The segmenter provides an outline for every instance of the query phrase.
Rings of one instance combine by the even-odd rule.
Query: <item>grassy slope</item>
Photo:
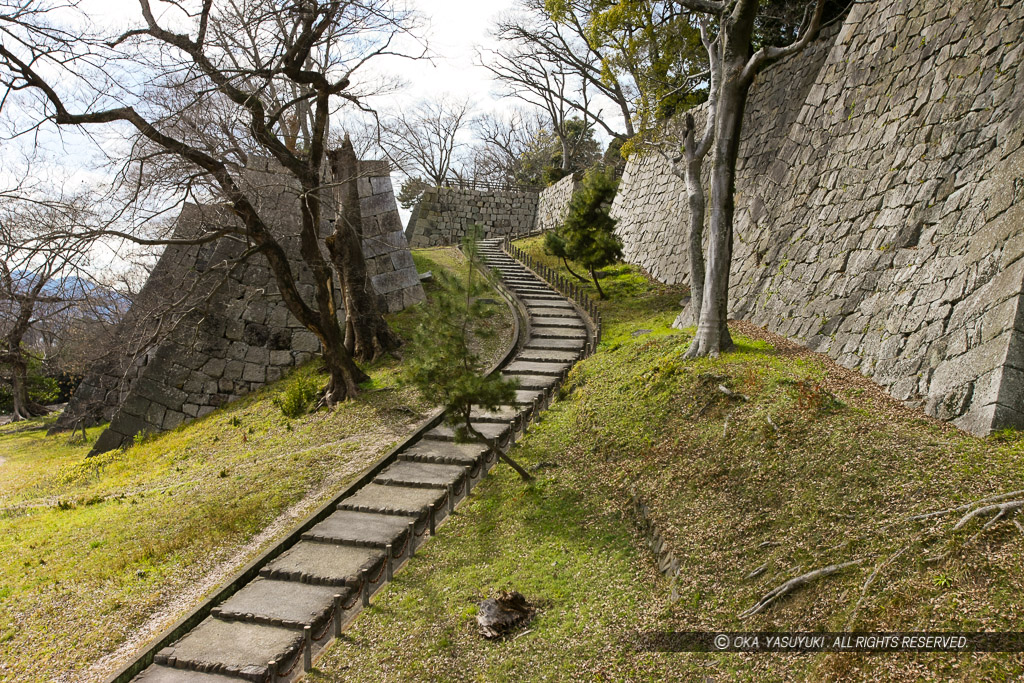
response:
[[[0,428],[0,647],[0,681],[81,678],[83,668],[118,647],[145,625],[161,629],[201,599],[204,593],[287,531],[296,518],[323,502],[410,431],[430,408],[398,381],[399,362],[393,359],[371,368],[372,384],[357,400],[291,421],[271,401],[295,376],[269,387],[189,425],[129,449],[87,459],[88,443],[68,443],[67,435],[45,436],[46,420]],[[439,249],[415,253],[419,270],[453,269],[462,262],[457,250]],[[396,331],[407,333],[415,323],[419,307],[391,318]],[[495,359],[506,342],[501,336],[488,340],[484,355]],[[496,328],[508,329],[508,315],[503,305],[494,319]],[[312,365],[297,371],[323,381]],[[99,435],[98,428],[88,431],[89,443]]]
[[[901,518],[1024,488],[1024,438],[1014,432],[977,439],[901,407],[867,380],[748,325],[736,325],[740,349],[718,360],[682,361],[690,333],[669,330],[681,292],[644,284],[641,275],[622,266],[609,271],[605,340],[599,352],[570,374],[569,390],[517,448],[516,458],[538,469],[538,482],[525,486],[501,466],[358,622],[352,631],[319,662],[319,680],[508,680],[737,678],[749,680],[1003,680],[1024,674],[1024,656],[1017,654],[772,655],[636,653],[623,636],[635,629],[715,630],[1019,630],[1024,611],[1024,536],[1007,520],[974,539],[979,523],[953,533],[954,515],[923,523],[897,523]],[[486,643],[474,633],[475,602],[499,588],[516,588],[543,607],[528,633],[508,642]],[[628,500],[632,491],[646,499],[683,568],[675,580],[657,576]],[[852,559],[862,564],[806,587],[759,615],[743,621],[736,616],[773,587],[812,568]],[[866,577],[883,564],[860,609],[855,609]],[[730,399],[716,388],[721,384],[751,400]],[[767,570],[752,580],[744,577],[764,564]]]

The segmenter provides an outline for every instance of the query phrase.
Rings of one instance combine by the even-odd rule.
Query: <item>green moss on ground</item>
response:
[[[598,354],[576,366],[562,395],[512,454],[537,472],[537,482],[525,485],[501,464],[354,625],[321,659],[314,680],[693,680],[1009,680],[1024,674],[1024,656],[1018,653],[849,655],[657,654],[635,652],[626,635],[637,630],[921,630],[1018,631],[1024,614],[1024,536],[1009,519],[980,534],[979,522],[953,533],[957,514],[916,523],[901,519],[1024,488],[1024,437],[1012,431],[985,439],[969,436],[895,403],[870,381],[747,324],[733,326],[739,349],[718,359],[682,360],[693,332],[670,330],[682,291],[653,285],[638,288],[639,272],[624,265],[605,278],[613,299],[602,304],[608,331]],[[475,634],[475,603],[499,589],[518,589],[542,608],[535,620],[516,639],[488,643]],[[648,504],[682,568],[677,578],[659,576],[629,499],[635,493]],[[854,559],[862,564],[805,587],[751,619],[737,616],[769,590],[801,572]],[[863,584],[876,567],[881,567],[858,610]],[[729,397],[719,386],[748,398]],[[745,578],[764,564],[764,573]]]
[[[123,657],[132,656],[131,639],[146,625],[159,632],[196,604],[223,579],[289,531],[296,520],[328,499],[407,434],[432,409],[400,381],[400,361],[391,357],[369,368],[372,379],[358,399],[296,419],[287,419],[273,401],[291,384],[309,379],[322,387],[326,380],[313,364],[194,423],[152,438],[131,448],[85,458],[102,427],[88,430],[86,442],[69,441],[69,434],[45,436],[52,417],[0,428],[0,681],[93,680],[115,665],[112,661],[85,672],[90,664],[124,646]],[[433,269],[456,267],[462,259],[456,249],[438,249],[415,257]],[[420,305],[390,318],[399,333],[410,330],[424,310]],[[486,355],[495,360],[508,340],[501,336],[487,342]],[[507,331],[510,318],[504,306],[495,308],[494,327]]]

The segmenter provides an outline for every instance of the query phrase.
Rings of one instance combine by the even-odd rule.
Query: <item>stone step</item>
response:
[[[172,668],[160,665],[152,665],[132,680],[138,683],[238,683],[239,678],[225,676],[218,674],[209,674]]]
[[[559,294],[551,288],[536,284],[507,284],[509,290],[516,294],[521,298],[529,298],[555,296]]]
[[[542,397],[544,392],[537,389],[520,389],[516,391],[516,396],[515,400],[518,405],[532,405],[534,401]]]
[[[433,462],[445,464],[476,466],[482,462],[488,451],[487,447],[479,444],[469,443],[452,443],[447,441],[424,438],[398,455],[399,459],[420,462]]]
[[[257,578],[248,584],[219,606],[213,609],[213,615],[223,620],[247,622],[300,630],[309,625],[313,633],[319,635],[332,615],[334,604],[334,595],[340,595],[343,605],[350,603],[354,593],[353,588],[312,585],[296,582]]]
[[[205,673],[222,674],[260,683],[269,680],[269,660],[275,660],[284,664],[283,668],[287,668],[294,659],[302,656],[303,633],[292,630],[259,624],[225,621],[210,616],[172,646],[162,649],[154,658],[154,662],[161,665]]]
[[[540,318],[534,319],[531,314],[531,323],[538,326],[545,327],[572,328],[585,329],[587,328],[581,319],[570,317],[562,317],[558,318],[550,317]]]
[[[499,410],[493,411],[486,410],[478,406],[474,406],[471,414],[473,422],[490,422],[502,424],[506,424],[517,418],[524,411],[520,408],[512,406],[503,406]]]
[[[373,548],[322,543],[304,540],[297,543],[282,555],[264,567],[260,572],[260,576],[271,579],[302,582],[314,585],[338,587],[343,586],[356,587],[360,586],[360,573],[364,570],[375,576],[385,560],[383,551]]]
[[[537,326],[530,329],[531,337],[538,339],[581,339],[585,340],[587,335],[585,330],[579,329],[543,327]]]
[[[562,308],[574,310],[573,306],[563,297],[550,297],[546,298],[524,297],[523,302],[529,312],[535,308]]]
[[[531,317],[542,318],[560,318],[575,315],[575,309],[570,305],[566,307],[527,307],[528,312]],[[577,315],[576,319],[579,319]]]
[[[339,504],[339,509],[414,517],[419,521],[427,520],[429,506],[433,504],[437,511],[444,513],[446,509],[442,505],[447,496],[447,492],[439,489],[410,487],[369,483]],[[437,515],[434,520],[439,520],[442,515]]]
[[[507,379],[514,379],[518,380],[520,390],[533,390],[533,391],[546,389],[554,385],[555,381],[555,377],[538,375],[502,375]]]
[[[394,485],[446,489],[450,486],[459,489],[467,477],[466,468],[454,465],[423,463],[404,461],[397,461],[389,466],[374,478],[374,483],[386,485]]]
[[[565,371],[571,367],[571,363],[563,362],[549,363],[551,362],[545,362],[523,361],[517,360],[508,364],[503,370],[503,374],[516,376],[525,375],[555,377],[559,377]]]
[[[410,525],[414,524],[415,516],[406,517],[347,510],[337,510],[324,520],[302,535],[302,539],[324,543],[331,543],[378,548],[384,548],[389,544],[395,547],[402,546],[407,539]]]
[[[500,439],[504,437],[509,430],[509,424],[480,423],[473,422],[473,427],[487,438],[492,439]],[[442,424],[427,432],[426,436],[436,439],[454,441],[454,430],[450,426]]]
[[[585,338],[563,339],[551,338],[549,339],[533,339],[523,348],[526,350],[575,350],[582,349],[586,342]]]
[[[528,361],[553,362],[565,362],[572,363],[579,359],[579,351],[562,350],[525,349],[516,355],[515,360]]]

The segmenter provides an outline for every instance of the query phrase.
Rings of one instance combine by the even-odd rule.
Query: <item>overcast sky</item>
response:
[[[376,108],[396,107],[444,94],[469,99],[476,111],[484,111],[511,104],[498,102],[493,95],[494,87],[487,71],[474,65],[475,47],[493,44],[487,33],[496,16],[512,7],[512,0],[408,0],[408,6],[421,14],[425,21],[423,33],[432,57],[428,60],[381,59],[377,63],[379,67],[398,76],[406,83],[406,87],[392,95],[375,99],[370,103]],[[77,182],[103,183],[114,170],[98,167],[103,158],[97,148],[116,149],[102,126],[90,128],[93,134],[105,137],[98,141],[64,128],[59,135],[53,129],[34,139],[21,138],[16,146],[3,145],[0,150],[8,170],[14,170],[18,147],[35,147],[42,160],[36,162],[33,172],[67,180],[67,185],[73,187]],[[80,6],[97,24],[111,27],[111,33],[142,24],[138,0],[84,0]],[[159,16],[161,3],[153,2],[154,10]]]
[[[489,72],[473,64],[477,46],[494,46],[488,32],[496,16],[512,8],[513,0],[408,0],[408,7],[421,14],[425,24],[422,32],[430,51],[430,60],[380,59],[377,67],[401,78],[407,84],[399,92],[372,100],[371,105],[379,109],[398,107],[444,94],[470,101],[475,114],[514,104],[496,98]],[[23,159],[31,154],[34,158],[29,177],[46,178],[39,183],[47,187],[62,186],[65,191],[73,191],[81,184],[108,186],[116,170],[116,163],[104,164],[104,150],[117,161],[120,145],[115,129],[105,126],[93,126],[80,130],[48,128],[31,137],[26,136],[0,144],[0,182],[9,187],[26,175]],[[82,0],[80,7],[97,25],[109,27],[112,34],[143,24],[138,0]],[[98,255],[101,263],[111,264],[118,257]],[[159,19],[161,2],[152,4]],[[401,178],[393,174],[396,192]],[[408,220],[408,212],[401,209],[403,222]],[[410,51],[418,51],[416,46],[407,46]]]

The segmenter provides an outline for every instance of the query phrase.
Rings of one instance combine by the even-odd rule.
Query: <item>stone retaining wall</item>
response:
[[[57,430],[109,420],[111,425],[99,438],[92,452],[103,452],[129,443],[138,432],[162,432],[193,420],[280,377],[290,368],[310,359],[321,350],[318,339],[291,315],[281,298],[266,260],[260,254],[236,263],[245,246],[225,239],[201,246],[168,246],[119,331],[123,344],[85,377],[56,426]],[[363,214],[363,245],[370,281],[392,312],[425,298],[401,228],[386,163],[361,162],[360,201]],[[260,187],[260,210],[290,255],[302,298],[312,300],[313,279],[298,253],[298,194],[277,176],[254,170],[246,178]],[[196,233],[199,226],[234,220],[217,207],[186,205],[178,219],[175,235],[182,238]]]
[[[536,222],[538,206],[538,194],[534,192],[497,191],[456,188],[432,188],[425,191],[411,217],[406,233],[411,247],[416,248],[459,244],[469,228],[476,224],[483,226],[483,239],[504,237],[510,234],[525,233],[532,230]]]
[[[1024,2],[952,3],[935,0],[857,2],[835,36],[759,76],[747,108],[736,182],[735,248],[730,313],[796,339],[875,379],[897,397],[974,433],[1024,424],[1024,49]],[[665,282],[687,282],[685,189],[657,156],[630,160],[613,208],[628,258]]]
[[[544,231],[555,229],[564,221],[568,213],[569,204],[574,193],[579,186],[579,182],[574,175],[569,175],[540,192],[535,228]]]

